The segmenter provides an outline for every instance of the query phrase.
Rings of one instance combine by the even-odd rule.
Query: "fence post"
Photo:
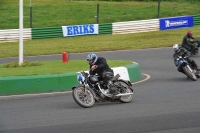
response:
[[[99,22],[99,4],[97,4],[97,15],[96,19],[97,21],[97,25]]]
[[[31,0],[30,1],[30,28],[32,28],[32,5]]]
[[[161,0],[158,0],[158,18],[160,18],[160,4]]]

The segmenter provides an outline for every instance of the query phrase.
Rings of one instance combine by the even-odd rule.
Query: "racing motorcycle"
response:
[[[191,41],[194,43],[192,43],[193,47],[192,49],[188,49],[188,48],[183,46],[188,52],[189,50],[189,55],[192,56],[193,55],[197,55],[199,52],[200,42],[200,38],[198,37],[197,37]]]
[[[115,77],[113,74],[114,73],[107,73],[107,77],[109,77],[109,79],[106,85],[105,86],[104,81],[100,80],[100,77],[97,75],[89,75],[89,73],[83,71],[77,74],[77,82],[78,80],[80,84],[78,84],[72,87],[72,92],[73,98],[77,104],[81,106],[81,107],[88,108],[92,107],[95,103],[96,102],[117,102],[128,103],[132,101],[133,97],[133,92],[132,85],[129,81],[121,79],[119,79],[120,75],[118,73]]]
[[[186,76],[190,79],[194,81],[198,80],[197,79],[197,74],[196,76],[197,71],[194,69],[192,67],[189,62],[185,59],[186,57],[179,56],[179,58],[177,58],[178,63],[178,67],[182,67],[183,70]]]

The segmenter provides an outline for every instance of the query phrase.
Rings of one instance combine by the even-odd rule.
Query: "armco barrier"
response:
[[[32,28],[32,37],[33,41],[35,39],[43,39],[52,38],[56,38],[63,37],[62,27],[60,26],[56,26],[58,27],[52,27],[38,28]]]
[[[200,14],[192,16],[194,17],[194,25],[197,26],[195,25],[200,25]]]
[[[105,23],[103,24],[99,24],[99,34],[112,34],[112,23]]]
[[[159,19],[150,19],[148,20],[144,20],[134,21],[118,22],[112,23],[112,29],[113,29],[112,33],[113,35],[116,34],[124,34],[135,33],[144,32],[159,31]]]
[[[20,76],[4,77],[0,77],[0,95],[10,95],[21,94],[40,93],[56,91],[64,91],[71,90],[71,89],[75,84],[79,84],[78,83],[76,79],[77,75],[76,71],[75,73],[60,74],[50,75],[46,75],[26,76]],[[113,67],[115,75],[116,74],[119,72],[119,74],[125,79],[129,79],[131,82],[139,80],[141,78],[141,74],[139,65],[137,63],[133,63],[133,64],[124,67],[114,68]],[[126,67],[126,71],[125,69]]]
[[[0,43],[3,42],[12,42],[19,41],[20,35],[20,30],[18,29],[8,29],[6,30],[0,30]],[[30,40],[32,39],[31,32],[31,28],[24,28],[23,31],[23,39],[26,40]]]

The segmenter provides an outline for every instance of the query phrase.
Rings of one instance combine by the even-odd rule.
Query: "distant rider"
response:
[[[197,74],[199,77],[199,72],[200,70],[197,65],[195,61],[190,58],[189,59],[188,52],[185,48],[181,47],[180,48],[178,44],[174,44],[173,47],[175,53],[173,54],[174,62],[175,66],[179,68],[176,68],[179,70],[177,71],[184,73],[183,69],[181,68],[183,67],[178,67],[178,63],[177,58],[179,58],[179,56],[186,57],[186,59],[191,65],[195,70],[197,70],[196,76]]]
[[[89,74],[92,75],[98,74],[102,79],[105,83],[106,85],[107,83],[107,79],[108,81],[107,77],[108,79],[107,74],[108,72],[113,74],[114,77],[114,72],[109,66],[107,63],[106,59],[102,57],[98,57],[96,54],[92,53],[91,53],[87,55],[87,60],[89,64],[89,70],[90,68]]]
[[[186,48],[186,49],[190,51],[194,48],[193,43],[195,43],[191,41],[191,39],[195,39],[193,36],[193,35],[192,31],[188,31],[186,35],[184,37],[182,42],[182,46]]]

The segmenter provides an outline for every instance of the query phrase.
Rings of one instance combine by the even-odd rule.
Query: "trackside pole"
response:
[[[23,0],[20,0],[19,3],[19,27],[20,31],[19,44],[19,64],[20,66],[23,62]]]

